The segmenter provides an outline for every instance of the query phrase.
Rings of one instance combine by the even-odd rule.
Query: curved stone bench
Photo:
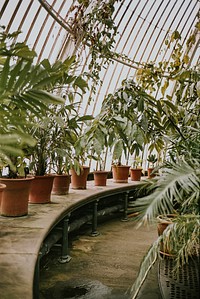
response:
[[[125,184],[114,183],[109,179],[106,187],[95,187],[93,181],[88,181],[86,190],[70,190],[68,195],[60,196],[56,196],[52,195],[50,204],[30,204],[28,216],[16,218],[0,217],[0,294],[0,299],[6,299],[10,298],[15,299],[25,299],[38,298],[34,293],[34,274],[42,244],[49,233],[59,222],[72,212],[83,206],[114,194],[119,194],[128,193],[139,186],[143,182],[134,182],[130,181]]]

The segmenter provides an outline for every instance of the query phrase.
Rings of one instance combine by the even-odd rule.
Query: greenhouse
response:
[[[0,6],[0,247],[1,299],[174,299],[199,299],[200,213],[200,74],[199,70],[200,22],[200,0],[7,0],[1,0]]]

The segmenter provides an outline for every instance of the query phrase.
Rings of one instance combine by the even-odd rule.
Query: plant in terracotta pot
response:
[[[89,174],[90,168],[91,167],[86,165],[86,161],[88,156],[87,145],[83,140],[85,139],[80,136],[78,137],[73,145],[73,152],[72,150],[73,157],[73,161],[70,168],[71,182],[71,188],[74,189],[86,189],[87,187],[87,179]]]
[[[92,120],[89,123],[85,129],[83,135],[84,141],[86,145],[87,143],[88,158],[97,164],[93,172],[94,178],[94,182],[95,186],[106,186],[107,182],[107,178],[109,171],[105,169],[106,160],[106,153],[108,145],[108,130],[105,124],[103,119],[103,115],[99,114]]]
[[[43,179],[47,180],[46,172],[49,159],[49,134],[45,134],[49,129],[46,119],[47,115],[50,111],[54,111],[56,106],[64,104],[65,99],[58,95],[63,88],[73,86],[73,88],[79,87],[83,89],[87,86],[86,82],[79,76],[74,76],[74,69],[77,65],[74,56],[67,58],[64,62],[56,61],[53,65],[46,59],[37,64],[33,61],[36,56],[35,52],[29,49],[25,43],[15,43],[15,37],[20,33],[7,34],[2,31],[0,37],[2,46],[0,52],[1,57],[0,66],[1,69],[0,76],[1,85],[0,98],[2,104],[0,108],[1,116],[0,156],[1,164],[8,165],[13,169],[12,159],[8,156],[21,157],[25,156],[31,159],[30,166],[34,175],[43,177]],[[31,187],[31,194],[29,198],[30,202],[35,202],[35,191],[32,191],[33,187],[37,180],[35,179]],[[50,194],[46,199],[42,191],[40,194],[40,198],[39,202],[50,202]],[[51,186],[47,189],[51,192]],[[41,128],[37,125],[41,123]],[[46,186],[46,183],[42,186]]]
[[[105,153],[102,151],[98,153],[94,154],[96,153],[93,151],[97,150],[97,152],[99,151],[98,150],[95,145],[95,147],[92,151],[88,157],[88,158],[92,159],[97,162],[96,164],[96,168],[97,169],[93,170],[94,181],[94,185],[97,186],[106,186],[107,184],[107,179],[109,172],[109,171],[105,169]]]
[[[29,133],[30,127],[34,127],[35,123],[31,121],[33,114],[38,120],[42,118],[50,103],[61,104],[63,99],[46,91],[45,72],[45,65],[50,65],[47,60],[37,64],[33,63],[37,54],[27,46],[25,42],[19,43],[15,42],[19,32],[14,32],[10,34],[6,33],[5,28],[0,27],[0,40],[1,44],[0,55],[0,80],[1,84],[0,95],[0,149],[0,165],[7,168],[8,172],[8,177],[1,178],[2,181],[6,180],[6,190],[3,194],[1,209],[1,213],[6,216],[12,216],[14,217],[26,215],[28,212],[28,200],[31,178],[26,178],[26,173],[19,171],[24,169],[23,160],[27,146],[34,146],[36,142]],[[25,181],[28,186],[27,190],[22,184]],[[13,191],[14,197],[7,198]],[[9,207],[9,201],[11,204]],[[15,187],[17,188],[15,192]]]
[[[1,194],[1,207],[0,212],[2,216],[11,217],[17,217],[24,216],[28,214],[28,203],[29,193],[33,177],[27,177],[29,170],[23,158],[21,157],[10,156],[11,165],[5,165],[1,174],[0,179],[0,184],[6,186],[5,190]]]
[[[20,35],[19,31],[7,34],[4,27],[0,27],[0,41],[1,45],[0,54],[0,80],[1,84],[0,97],[1,106],[0,104],[0,126],[0,163],[3,165],[8,164],[11,166],[10,156],[24,156],[23,149],[26,144],[31,146],[35,143],[28,131],[30,127],[34,126],[36,124],[31,122],[32,115],[36,115],[38,119],[41,119],[48,108],[49,104],[59,104],[63,103],[63,99],[60,97],[52,94],[52,92],[47,92],[47,85],[55,82],[60,79],[54,75],[58,74],[60,69],[58,65],[52,67],[47,59],[38,64],[33,62],[37,54],[29,48],[24,41],[20,43],[16,42],[16,36]]]
[[[36,141],[36,145],[33,147],[27,148],[27,156],[30,160],[30,173],[34,176],[34,180],[31,187],[29,198],[29,203],[49,203],[51,200],[51,193],[53,185],[54,175],[50,175],[49,162],[50,164],[50,132],[49,119],[44,117],[42,121],[38,125],[33,128],[32,135]]]
[[[43,67],[41,70],[42,82],[38,82],[35,87],[43,85],[47,94],[52,93],[51,98],[60,98],[60,105],[55,106],[46,98],[48,105],[41,121],[37,116],[33,116],[32,121],[36,125],[30,128],[29,133],[36,141],[35,147],[28,147],[27,154],[30,159],[30,168],[35,176],[35,179],[32,185],[29,200],[30,203],[48,203],[51,199],[51,193],[55,176],[51,172],[51,156],[57,148],[57,156],[59,149],[59,136],[55,136],[55,132],[52,131],[56,129],[61,135],[64,134],[64,130],[61,125],[67,120],[67,116],[62,114],[66,110],[71,111],[75,108],[73,103],[75,91],[79,89],[84,92],[87,87],[86,81],[80,76],[75,76],[74,74],[77,64],[74,56],[68,58],[63,62],[57,61],[51,66],[47,60],[41,62]],[[68,89],[68,99],[67,99],[61,95],[63,90]],[[71,128],[73,122],[75,129],[77,125],[75,120],[72,115],[71,120]],[[44,181],[46,182],[40,184],[46,187],[39,190],[40,181]],[[61,160],[62,155],[58,154],[60,158],[57,161],[58,167]],[[65,104],[67,100],[71,101],[67,106]],[[53,92],[61,96],[55,96]],[[56,140],[57,145],[52,143]],[[61,120],[63,116],[65,120]],[[51,127],[55,125],[55,128]]]
[[[142,158],[140,156],[136,156],[131,165],[130,172],[131,176],[131,180],[134,181],[139,181],[141,180],[142,172]]]
[[[156,110],[156,104],[153,98],[146,93],[144,89],[139,86],[131,79],[127,79],[122,82],[121,87],[117,89],[115,93],[106,96],[102,104],[100,115],[104,116],[103,120],[108,131],[108,146],[113,153],[113,168],[116,169],[117,164],[130,166],[128,164],[129,156],[135,155],[138,156],[143,150],[146,144],[147,144],[157,136],[160,136],[158,129],[159,119],[160,117]],[[158,146],[163,146],[161,141]]]
[[[74,147],[76,143],[79,138],[82,125],[92,117],[88,115],[83,116],[79,116],[78,111],[78,103],[72,103],[66,104],[62,107],[58,107],[57,111],[51,116],[50,135],[50,149],[51,147],[50,153],[51,165],[52,169],[56,174],[53,185],[52,194],[62,195],[67,194],[69,190],[69,186],[71,179],[70,170],[74,164]],[[59,184],[63,182],[60,190]],[[63,185],[65,181],[66,185]]]
[[[119,140],[115,142],[113,150],[112,170],[113,180],[116,183],[128,183],[128,181],[130,165],[125,165],[121,163],[123,151],[123,140]],[[125,149],[125,153],[127,152]]]
[[[149,154],[148,158],[147,159],[147,160],[149,163],[147,171],[148,171],[148,178],[156,177],[154,176],[156,175],[154,169],[155,171],[155,164],[158,160],[155,154]]]

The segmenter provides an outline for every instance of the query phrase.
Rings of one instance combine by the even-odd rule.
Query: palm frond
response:
[[[138,219],[145,223],[145,222],[150,221],[160,214],[169,214],[174,212],[174,203],[177,203],[180,207],[180,209],[183,213],[184,208],[191,209],[191,213],[195,205],[198,210],[199,187],[200,181],[200,177],[199,172],[200,166],[198,160],[193,160],[193,164],[189,163],[183,159],[178,161],[175,163],[171,163],[170,167],[166,168],[163,173],[155,182],[153,186],[150,186],[152,192],[148,195],[142,198],[138,198],[135,203],[134,209],[140,212],[140,214]]]
[[[137,277],[133,285],[130,290],[131,298],[131,299],[135,299],[139,291],[149,272],[155,263],[158,257],[159,252],[160,240],[163,237],[160,237],[152,244],[144,258],[141,263],[139,272]]]
[[[174,260],[174,266],[173,271],[176,276],[181,267],[185,264],[189,262],[189,258],[195,256],[200,256],[200,246],[199,242],[200,228],[200,216],[193,214],[189,215],[181,215],[176,217],[175,222],[171,224],[166,228],[161,236],[152,244],[147,253],[143,259],[141,263],[139,272],[135,281],[131,289],[131,299],[135,299],[140,289],[150,270],[158,259],[161,258],[160,252],[166,253],[170,255]]]

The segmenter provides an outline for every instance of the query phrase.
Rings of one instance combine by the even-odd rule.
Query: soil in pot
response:
[[[53,180],[54,182],[55,175],[47,175],[43,176],[36,176],[32,182],[29,197],[29,203],[38,204],[45,203],[49,203],[51,200],[51,193],[53,185]]]
[[[24,216],[28,214],[28,204],[29,194],[32,182],[35,179],[32,177],[28,178],[22,178],[12,179],[0,178],[0,183],[2,183],[6,185],[6,187],[3,192],[2,196],[1,205],[1,214],[2,216],[13,217],[17,217]]]
[[[113,177],[113,181],[116,183],[128,183],[129,172],[130,166],[124,165],[119,165],[121,166],[115,165],[113,165],[112,168]]]
[[[71,176],[67,174],[62,174],[64,175],[56,175],[53,182],[53,186],[51,194],[52,193],[54,195],[65,195],[69,193],[69,189],[71,178]]]
[[[108,171],[95,171],[93,172],[94,176],[94,182],[95,186],[106,186],[107,182]]]
[[[78,175],[74,169],[72,169],[70,170],[71,178],[71,188],[74,189],[86,189],[87,185],[87,178],[89,173],[89,169],[91,169],[87,166],[82,166],[82,169],[80,174]]]

